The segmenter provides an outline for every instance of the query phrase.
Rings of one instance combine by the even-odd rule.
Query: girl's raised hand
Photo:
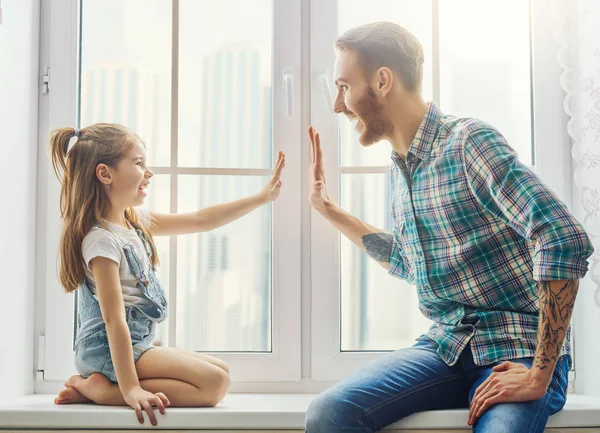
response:
[[[277,161],[271,177],[265,188],[263,192],[269,201],[274,201],[279,196],[280,190],[282,183],[280,179],[281,174],[283,169],[285,165],[285,154],[279,150]]]

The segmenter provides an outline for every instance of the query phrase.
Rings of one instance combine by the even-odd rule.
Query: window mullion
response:
[[[211,175],[234,176],[270,176],[272,172],[270,169],[247,169],[227,168],[195,167],[150,167],[154,174],[163,175]]]

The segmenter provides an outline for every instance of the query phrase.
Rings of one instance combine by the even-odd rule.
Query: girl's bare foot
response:
[[[72,376],[65,384],[66,389],[61,392],[55,401],[56,404],[92,402],[103,404],[105,397],[112,392],[112,388],[117,386],[111,382],[103,375],[99,373],[93,373],[88,379],[78,375]],[[64,401],[66,399],[69,401]]]
[[[56,404],[75,404],[88,403],[92,401],[86,397],[82,394],[75,388],[68,383],[71,379],[67,382],[65,382],[65,389],[62,390],[55,399],[54,402]],[[81,376],[76,376],[84,380]]]

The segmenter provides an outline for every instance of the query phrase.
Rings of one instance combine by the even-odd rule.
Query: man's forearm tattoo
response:
[[[558,358],[569,324],[579,284],[578,280],[568,281],[555,281],[551,282],[545,281],[539,282],[538,286],[539,290],[539,326],[537,347],[534,362],[534,367],[540,370],[544,370],[550,367]]]
[[[382,232],[380,233],[375,233],[364,235],[362,238],[363,245],[367,253],[374,259],[380,262],[389,262],[393,243],[393,234]]]

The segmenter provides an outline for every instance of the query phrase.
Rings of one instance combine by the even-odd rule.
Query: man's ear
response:
[[[393,72],[387,67],[381,67],[377,72],[378,88],[382,96],[385,97],[391,90],[393,84],[394,78]]]
[[[103,184],[107,186],[109,186],[112,182],[112,176],[110,168],[105,164],[102,163],[97,165],[96,170],[96,175],[99,181]]]

